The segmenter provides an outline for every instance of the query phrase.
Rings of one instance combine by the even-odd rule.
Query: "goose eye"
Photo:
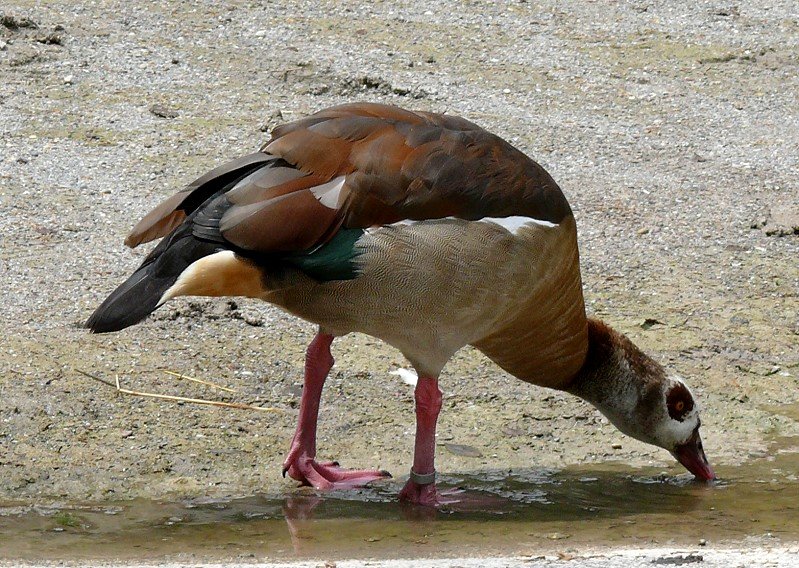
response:
[[[681,384],[676,384],[668,393],[666,399],[666,403],[669,415],[673,419],[680,421],[684,420],[686,415],[693,409],[694,405],[693,400],[690,393],[685,386]]]

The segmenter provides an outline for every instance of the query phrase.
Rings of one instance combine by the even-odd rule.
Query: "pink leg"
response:
[[[319,332],[309,346],[306,353],[304,385],[301,397],[298,425],[288,454],[283,464],[283,472],[304,485],[311,485],[318,489],[330,489],[362,486],[374,480],[392,477],[388,472],[376,470],[346,470],[338,467],[336,462],[319,463],[315,460],[317,424],[320,401],[325,380],[334,362],[330,350],[334,336]]]
[[[434,478],[435,441],[436,425],[442,402],[442,394],[438,387],[438,379],[434,377],[420,377],[415,390],[416,416],[417,422],[413,464],[411,477],[406,483],[399,495],[400,500],[422,505],[435,506],[454,502],[456,501],[444,499],[436,489]]]

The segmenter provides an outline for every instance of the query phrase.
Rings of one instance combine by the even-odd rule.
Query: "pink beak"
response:
[[[707,481],[715,480],[716,476],[705,455],[703,448],[701,439],[698,428],[697,428],[689,440],[684,444],[675,447],[672,453],[680,463],[699,479]]]

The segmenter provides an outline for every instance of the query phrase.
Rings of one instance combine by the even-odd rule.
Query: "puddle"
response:
[[[603,546],[638,547],[657,545],[697,545],[701,538],[716,545],[754,538],[794,542],[799,540],[799,439],[786,438],[773,445],[771,457],[734,468],[720,468],[721,481],[708,485],[693,482],[690,476],[665,477],[657,471],[638,470],[633,477],[626,466],[542,471],[490,472],[472,476],[444,476],[442,486],[466,488],[461,503],[440,511],[400,505],[396,500],[399,482],[372,488],[323,494],[299,491],[287,498],[260,496],[222,501],[155,502],[142,500],[99,504],[0,504],[0,558],[32,560],[186,558],[202,560],[269,557],[275,559],[315,558],[441,556],[528,554]]]

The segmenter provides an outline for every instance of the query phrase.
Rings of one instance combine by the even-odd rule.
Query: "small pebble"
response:
[[[66,75],[63,80],[64,84],[68,84],[69,85],[73,84],[74,80],[74,76],[72,75]]]

